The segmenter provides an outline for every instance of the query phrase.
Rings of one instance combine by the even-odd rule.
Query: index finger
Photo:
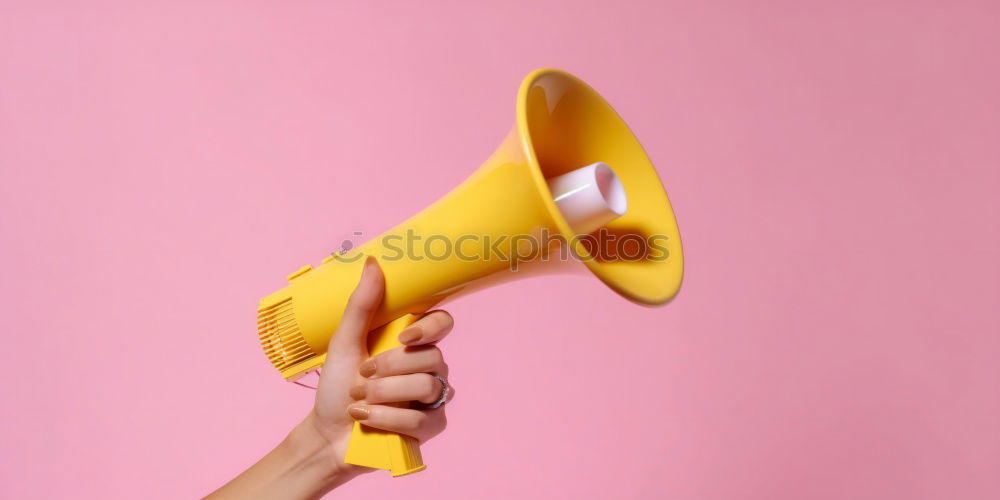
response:
[[[439,341],[449,334],[454,325],[454,321],[451,315],[445,311],[441,310],[437,310],[428,313],[405,329],[400,333],[398,338],[400,342],[407,346],[415,346],[431,344]]]

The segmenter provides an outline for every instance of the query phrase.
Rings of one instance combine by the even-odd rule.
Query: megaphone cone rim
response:
[[[627,124],[607,102],[599,92],[581,79],[563,70],[552,68],[540,68],[529,73],[522,81],[518,92],[516,110],[516,126],[525,157],[531,167],[531,175],[537,189],[544,194],[543,202],[556,227],[565,239],[573,245],[573,251],[579,256],[590,256],[589,252],[575,234],[559,210],[549,189],[534,147],[528,117],[528,98],[529,92],[538,80],[544,77],[553,75],[563,78],[584,89],[607,105],[631,135],[635,136]],[[646,294],[640,293],[610,278],[606,264],[591,258],[584,259],[584,263],[596,277],[615,292],[636,303],[649,306],[663,305],[671,301],[678,294],[683,278],[683,258],[678,254],[677,264],[682,266],[681,273],[676,285],[659,294]],[[667,192],[655,171],[653,177],[663,192]],[[643,155],[648,156],[640,144]],[[681,241],[676,243],[680,251]]]

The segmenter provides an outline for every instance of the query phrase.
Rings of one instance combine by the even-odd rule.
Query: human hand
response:
[[[447,380],[448,368],[436,343],[445,337],[453,327],[453,318],[445,311],[434,311],[425,315],[401,332],[398,339],[406,346],[384,352],[372,358],[368,358],[367,339],[371,318],[381,302],[384,289],[384,278],[376,261],[370,258],[366,263],[360,282],[349,301],[338,329],[331,339],[317,390],[315,406],[305,422],[313,425],[342,460],[355,420],[367,426],[411,436],[422,442],[442,432],[447,424],[444,406],[434,409],[419,409],[398,406],[418,406],[436,403],[445,389],[435,374]],[[345,473],[357,473],[374,470],[340,463]],[[449,388],[449,400],[455,392]]]
[[[446,425],[445,408],[421,409],[390,406],[415,402],[427,404],[436,402],[443,393],[442,384],[432,373],[447,379],[448,368],[436,343],[447,335],[453,327],[452,317],[444,311],[432,311],[409,326],[398,337],[405,346],[387,351],[372,358],[368,358],[367,339],[373,315],[380,305],[384,291],[384,277],[376,261],[370,258],[365,264],[361,279],[345,309],[342,320],[329,345],[326,362],[321,375],[313,408],[304,420],[292,430],[283,442],[253,466],[212,494],[208,498],[318,498],[339,485],[371,469],[343,463],[355,420],[372,427],[412,436],[422,442],[442,432]],[[455,394],[449,387],[449,399]]]

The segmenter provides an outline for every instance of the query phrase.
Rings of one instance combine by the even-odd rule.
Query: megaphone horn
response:
[[[407,326],[440,302],[481,284],[515,277],[521,258],[546,269],[554,250],[567,251],[613,290],[636,303],[651,305],[665,304],[678,293],[683,273],[681,242],[674,214],[654,167],[627,125],[598,93],[576,77],[557,69],[535,70],[524,79],[518,92],[515,125],[492,156],[468,179],[437,202],[401,224],[344,255],[329,255],[318,267],[306,266],[288,276],[289,285],[261,299],[258,311],[258,334],[267,357],[286,379],[293,380],[323,365],[329,340],[336,329],[353,288],[358,283],[366,255],[377,258],[385,277],[385,295],[372,324],[380,326],[369,334],[369,352],[372,356],[401,345],[396,336]],[[417,441],[410,437],[374,429],[356,423],[345,459],[346,463],[390,470],[395,477],[424,469]],[[498,239],[511,243],[510,254],[498,255],[494,250]],[[422,250],[407,248],[406,241],[423,240]]]

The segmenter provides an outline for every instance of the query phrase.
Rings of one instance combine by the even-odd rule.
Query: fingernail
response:
[[[365,398],[366,394],[366,384],[363,384],[352,387],[349,392],[350,396],[355,400],[361,400]]]
[[[364,377],[370,377],[375,374],[376,370],[376,366],[375,359],[371,358],[362,363],[359,368],[359,374]]]
[[[410,327],[406,329],[400,334],[398,338],[401,343],[406,344],[410,344],[414,342],[418,341],[422,338],[423,334],[422,329],[418,326]]]
[[[365,420],[369,417],[370,413],[369,409],[363,406],[357,406],[353,407],[350,407],[348,412],[351,417],[355,420]]]

